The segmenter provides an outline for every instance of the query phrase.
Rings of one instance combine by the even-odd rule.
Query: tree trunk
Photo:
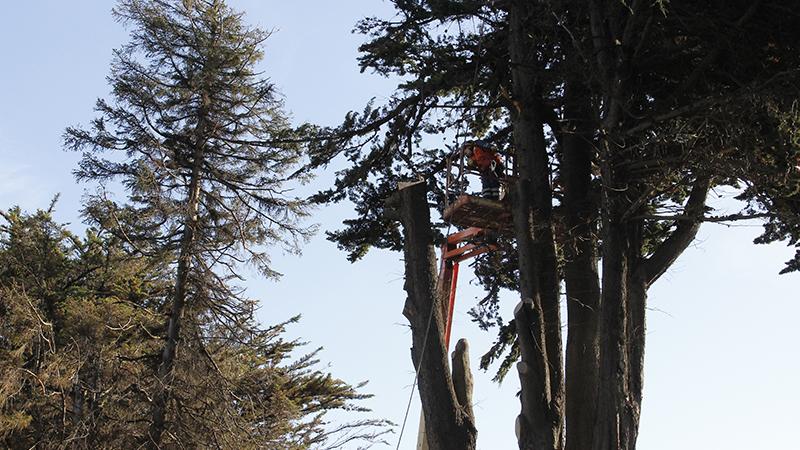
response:
[[[181,322],[187,296],[188,277],[193,255],[193,248],[195,240],[199,209],[201,168],[203,161],[202,145],[198,143],[193,155],[192,170],[189,187],[186,218],[180,245],[172,306],[169,317],[166,340],[157,374],[158,383],[153,400],[151,425],[149,431],[149,448],[154,449],[160,448],[163,433],[166,427],[166,412],[171,393],[172,382],[171,377],[180,336]]]
[[[629,266],[630,262],[628,258],[630,246],[627,225],[620,220],[623,213],[624,195],[614,189],[611,176],[604,176],[604,207],[606,214],[603,225],[603,269],[600,335],[599,384],[597,418],[593,435],[593,450],[614,450],[631,449],[631,437],[626,433],[630,430],[628,404],[630,396],[628,383],[629,365],[627,341],[628,337],[627,284]]]
[[[519,261],[521,302],[515,312],[519,346],[522,360],[518,365],[521,382],[521,398],[522,410],[518,420],[520,449],[561,449],[563,445],[563,412],[564,392],[562,366],[561,326],[559,304],[560,286],[551,219],[552,201],[548,155],[544,134],[536,74],[536,69],[540,64],[536,56],[536,47],[527,24],[535,12],[529,1],[513,1],[509,10],[509,50],[512,62],[512,114],[515,153],[519,179],[512,194],[512,206]]]
[[[639,419],[639,402],[632,389],[634,364],[639,371],[642,365],[632,363],[632,353],[644,351],[634,339],[643,339],[644,321],[644,294],[647,286],[633,283],[642,250],[641,225],[630,218],[632,202],[637,196],[637,187],[617,164],[627,149],[623,140],[616,138],[626,119],[625,106],[628,100],[626,91],[631,74],[632,41],[645,23],[644,2],[637,0],[628,5],[593,0],[588,2],[590,26],[596,62],[596,67],[603,93],[602,97],[600,158],[602,187],[602,290],[600,307],[598,385],[597,395],[598,405],[591,446],[592,450],[631,450],[635,449]]]
[[[643,373],[645,338],[646,299],[648,286],[644,279],[635,272],[627,279],[628,286],[627,290],[628,296],[627,300],[628,306],[628,348],[627,352],[629,360],[628,375],[627,383],[629,392],[627,419],[623,422],[629,428],[622,433],[628,437],[628,449],[635,449],[639,428],[643,389]]]
[[[566,226],[564,251],[565,257],[564,267],[568,321],[566,361],[566,450],[583,450],[591,448],[597,408],[599,343],[598,322],[600,307],[600,294],[596,229],[597,200],[592,188],[591,164],[593,153],[588,102],[589,96],[588,89],[578,81],[572,80],[566,84],[564,114],[565,130],[560,137],[563,150],[562,181],[564,189],[564,205]]]
[[[625,397],[617,399],[620,416],[618,423],[620,439],[617,449],[630,450],[635,448],[639,428],[643,391],[643,371],[646,325],[646,310],[647,290],[672,264],[694,239],[699,229],[707,195],[710,188],[710,180],[705,177],[698,177],[695,181],[683,212],[687,219],[677,223],[674,232],[646,259],[641,259],[641,223],[631,221],[627,226],[627,238],[629,242],[628,267],[625,291],[625,323],[626,347],[621,356],[625,358],[624,363],[618,363],[618,367],[625,367]]]
[[[403,226],[405,270],[405,289],[408,295],[403,312],[411,326],[413,345],[411,351],[412,361],[418,373],[418,385],[426,427],[427,442],[430,450],[472,450],[476,448],[477,432],[471,412],[471,405],[460,404],[459,397],[469,401],[466,379],[457,392],[450,374],[447,351],[444,344],[446,320],[437,304],[439,297],[436,287],[435,260],[430,213],[427,200],[427,187],[424,181],[401,186],[399,192],[400,216]],[[462,355],[459,360],[464,361]]]

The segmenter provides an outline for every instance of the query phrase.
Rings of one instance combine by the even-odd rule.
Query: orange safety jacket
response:
[[[497,167],[502,167],[502,160],[498,154],[490,150],[475,145],[470,159],[471,161],[478,170],[482,172],[488,170],[492,170],[492,163],[495,162]]]

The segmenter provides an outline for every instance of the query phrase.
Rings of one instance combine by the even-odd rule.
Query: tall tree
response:
[[[313,164],[327,164],[342,153],[353,163],[341,171],[334,187],[316,196],[320,202],[351,198],[359,215],[330,236],[356,260],[371,247],[400,249],[403,237],[383,204],[401,179],[427,179],[431,188],[430,200],[443,206],[442,150],[428,147],[423,137],[455,129],[458,141],[467,136],[488,138],[514,159],[518,177],[510,187],[515,233],[500,253],[481,257],[474,267],[488,294],[473,312],[481,326],[501,325],[498,342],[482,360],[486,364],[501,358],[500,377],[517,361],[522,383],[519,446],[525,449],[634,449],[642,401],[646,292],[692,242],[701,223],[759,218],[765,221],[765,233],[756,242],[787,240],[796,247],[800,236],[798,147],[799,125],[794,104],[798,91],[798,14],[778,1],[743,2],[502,1],[396,0],[397,17],[390,19],[365,18],[359,28],[371,38],[362,48],[361,68],[404,78],[388,105],[349,115],[343,126],[329,131],[334,138],[319,148]],[[714,186],[737,186],[741,210],[732,214],[716,212],[705,201]],[[502,287],[518,291],[522,300],[513,320],[504,323],[497,312],[498,292]],[[567,349],[562,349],[560,302],[566,300]],[[799,251],[783,271],[800,270]]]
[[[241,264],[253,264],[264,276],[275,276],[264,246],[280,246],[293,253],[311,231],[299,223],[307,213],[306,204],[287,195],[286,175],[304,155],[285,116],[274,86],[259,76],[256,66],[262,58],[261,45],[269,34],[245,24],[242,17],[219,0],[173,1],[163,0],[120,0],[112,13],[121,22],[131,27],[131,41],[115,52],[109,78],[113,91],[113,101],[98,100],[96,109],[99,114],[89,129],[67,128],[65,138],[67,148],[86,151],[76,173],[79,180],[120,181],[129,193],[129,203],[118,205],[104,191],[90,199],[86,212],[90,220],[125,240],[136,253],[165,260],[174,271],[170,294],[164,305],[169,319],[163,333],[164,343],[157,369],[157,379],[148,395],[152,398],[147,445],[152,448],[193,441],[196,431],[223,423],[236,427],[242,413],[236,403],[246,401],[213,357],[216,351],[238,343],[252,348],[257,355],[270,347],[252,319],[255,305],[236,284]],[[229,407],[209,415],[210,402],[184,395],[192,384],[219,390]],[[191,361],[209,359],[213,368],[208,377],[195,380]],[[252,379],[245,389],[249,396],[269,396],[258,383],[263,380]],[[350,388],[329,377],[317,381],[352,397]],[[254,369],[271,363],[260,356],[252,360]],[[321,409],[308,404],[304,412]]]

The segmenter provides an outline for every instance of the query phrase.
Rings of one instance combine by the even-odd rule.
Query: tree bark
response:
[[[645,285],[637,284],[639,280],[635,272],[642,249],[641,225],[629,219],[627,212],[636,196],[638,187],[617,164],[626,150],[625,141],[616,139],[626,120],[625,109],[633,55],[633,40],[645,21],[645,2],[634,0],[630,6],[593,0],[589,2],[589,21],[597,67],[603,92],[600,134],[600,157],[602,188],[602,284],[599,332],[599,353],[596,420],[592,438],[592,450],[634,450],[636,442],[639,419],[639,402],[632,391],[632,384],[636,378],[632,374],[632,354],[642,349],[630,341],[635,333],[643,333]]]
[[[470,368],[469,353],[469,346],[467,340],[462,338],[457,343],[454,351],[452,355],[452,372],[454,388],[458,402],[464,410],[467,416],[474,418],[472,405],[473,379]]]
[[[405,289],[408,295],[403,312],[411,326],[413,345],[411,351],[412,361],[418,373],[418,385],[426,427],[429,449],[434,450],[471,450],[476,448],[477,432],[471,410],[471,405],[464,405],[459,402],[459,396],[468,401],[466,382],[457,392],[450,374],[446,349],[444,343],[445,319],[437,303],[439,296],[436,287],[435,260],[430,214],[427,199],[427,187],[424,181],[401,186],[399,193],[400,219],[403,225],[405,272]]]
[[[627,381],[629,395],[628,402],[628,417],[624,423],[629,427],[624,433],[628,438],[629,444],[628,449],[635,449],[638,436],[643,392],[643,367],[644,361],[646,305],[648,285],[640,275],[634,272],[627,281],[628,305],[628,345],[627,354],[629,359]]]
[[[591,448],[597,408],[599,343],[598,322],[600,307],[600,287],[599,283],[596,216],[597,212],[597,195],[593,192],[591,168],[593,152],[590,122],[589,95],[588,89],[578,80],[569,80],[565,88],[564,129],[561,140],[563,147],[562,182],[564,189],[564,206],[566,227],[564,251],[565,257],[564,270],[568,320],[566,358],[566,450],[582,450]]]
[[[560,284],[552,225],[552,195],[550,187],[549,158],[544,134],[536,67],[540,65],[535,52],[536,48],[528,25],[535,12],[530,2],[517,0],[511,3],[509,10],[509,48],[511,63],[513,105],[511,111],[514,133],[515,161],[518,171],[519,179],[512,194],[513,216],[519,263],[521,303],[515,312],[521,361],[518,365],[522,391],[521,398],[522,410],[518,420],[520,449],[561,449],[563,445],[563,418],[564,396],[560,309],[559,310]]]
[[[620,434],[627,438],[621,442],[621,449],[634,449],[638,435],[643,394],[643,372],[646,326],[646,312],[647,290],[677,259],[694,239],[699,229],[707,195],[710,188],[710,179],[700,176],[693,184],[692,190],[685,206],[683,215],[691,219],[678,222],[674,231],[653,253],[648,259],[640,260],[638,252],[641,248],[641,240],[638,230],[639,224],[629,225],[629,237],[631,241],[631,251],[628,257],[631,263],[636,262],[636,268],[628,271],[625,302],[627,346],[625,351],[627,372],[625,380],[627,395],[623,411],[623,419],[620,423]]]
[[[616,183],[609,170],[603,178],[605,183],[603,205],[605,211],[602,236],[603,240],[603,268],[600,333],[599,384],[597,418],[593,435],[592,450],[614,450],[631,449],[631,438],[626,432],[630,430],[628,405],[629,393],[628,379],[629,367],[627,340],[628,336],[627,297],[630,243],[626,223],[620,220],[624,212],[625,197],[615,189]]]

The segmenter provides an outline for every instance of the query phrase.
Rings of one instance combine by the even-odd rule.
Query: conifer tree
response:
[[[170,266],[157,258],[130,254],[127,242],[104,231],[90,230],[81,238],[53,220],[50,210],[28,214],[14,208],[0,212],[0,387],[0,446],[10,449],[49,448],[129,448],[137,445],[136,438],[147,437],[152,389],[158,381],[154,370],[160,360],[164,327],[162,306],[170,294],[173,278]],[[209,328],[205,341],[189,340],[176,363],[176,396],[182,404],[181,430],[170,430],[184,447],[297,449],[302,448],[337,448],[355,441],[366,443],[382,430],[369,428],[373,421],[338,424],[340,432],[326,423],[325,413],[362,397],[350,386],[316,369],[315,352],[298,356],[300,342],[284,340],[283,333],[292,320],[264,329],[251,324],[252,333],[239,333],[234,341],[221,327]]]
[[[96,107],[99,116],[88,129],[68,128],[65,135],[66,147],[85,152],[76,176],[81,180],[119,181],[129,192],[129,202],[118,205],[104,191],[90,199],[86,211],[91,221],[115,234],[140,255],[163,260],[174,270],[170,293],[163,306],[169,319],[163,332],[164,344],[157,366],[157,380],[147,393],[152,400],[147,441],[149,447],[196,442],[201,430],[224,426],[247,435],[260,432],[253,425],[267,418],[243,412],[244,405],[264,403],[272,394],[265,380],[251,379],[246,386],[237,385],[215,356],[220,352],[241,356],[239,346],[252,353],[253,370],[269,364],[269,332],[260,330],[253,320],[254,304],[237,285],[241,264],[252,264],[265,276],[276,276],[264,248],[275,245],[294,252],[311,231],[299,222],[308,213],[304,203],[287,195],[286,174],[300,161],[303,152],[288,122],[274,85],[260,77],[256,67],[263,55],[260,47],[269,34],[245,24],[241,14],[230,9],[222,0],[120,0],[113,12],[119,21],[131,27],[130,42],[115,51],[109,79],[113,93],[111,101],[99,100]],[[334,403],[317,404],[313,397],[296,411],[266,411],[256,407],[252,414],[295,414],[329,409],[360,397],[340,381],[323,377],[314,381],[336,392]],[[218,400],[190,396],[202,386],[217,392]],[[199,376],[195,368],[209,365],[213,369]],[[312,356],[298,363],[299,368],[314,360]],[[307,438],[297,437],[299,444],[308,445]],[[259,445],[280,448],[276,443]],[[203,445],[226,446],[218,442]]]
[[[367,18],[358,27],[369,39],[361,48],[361,69],[403,78],[388,104],[348,115],[329,145],[320,146],[312,163],[322,165],[343,154],[349,162],[331,188],[315,198],[323,202],[350,199],[356,206],[356,216],[329,236],[355,261],[373,247],[401,250],[405,238],[386,203],[401,181],[427,181],[430,201],[441,211],[445,203],[444,156],[468,139],[487,139],[514,161],[515,176],[509,181],[509,206],[514,217],[514,236],[500,240],[501,250],[478,258],[474,268],[488,295],[472,310],[480,327],[499,327],[498,342],[482,359],[484,366],[500,360],[498,379],[516,364],[520,378],[519,445],[521,449],[628,450],[635,448],[643,395],[643,372],[647,291],[693,241],[701,223],[761,219],[765,227],[758,244],[783,240],[795,249],[783,272],[800,271],[799,122],[797,112],[800,16],[781,1],[665,1],[393,0],[398,15],[389,19]],[[740,209],[732,213],[714,211],[706,199],[715,186],[736,186]],[[500,289],[516,291],[521,301],[513,318],[501,318],[498,306]],[[447,396],[447,392],[421,392],[423,405]],[[561,302],[566,303],[567,318],[561,315]],[[459,426],[455,410],[451,426]],[[428,429],[429,435],[449,428]]]
[[[153,373],[148,368],[150,355],[158,349],[160,342],[152,335],[163,326],[158,309],[153,308],[168,291],[168,284],[158,262],[128,257],[118,239],[89,230],[85,237],[77,236],[52,219],[52,209],[30,215],[14,208],[1,212],[0,235],[0,335],[0,444],[5,448],[62,448],[67,444],[72,448],[123,447],[134,430],[136,420],[149,409],[138,386],[146,386]]]

